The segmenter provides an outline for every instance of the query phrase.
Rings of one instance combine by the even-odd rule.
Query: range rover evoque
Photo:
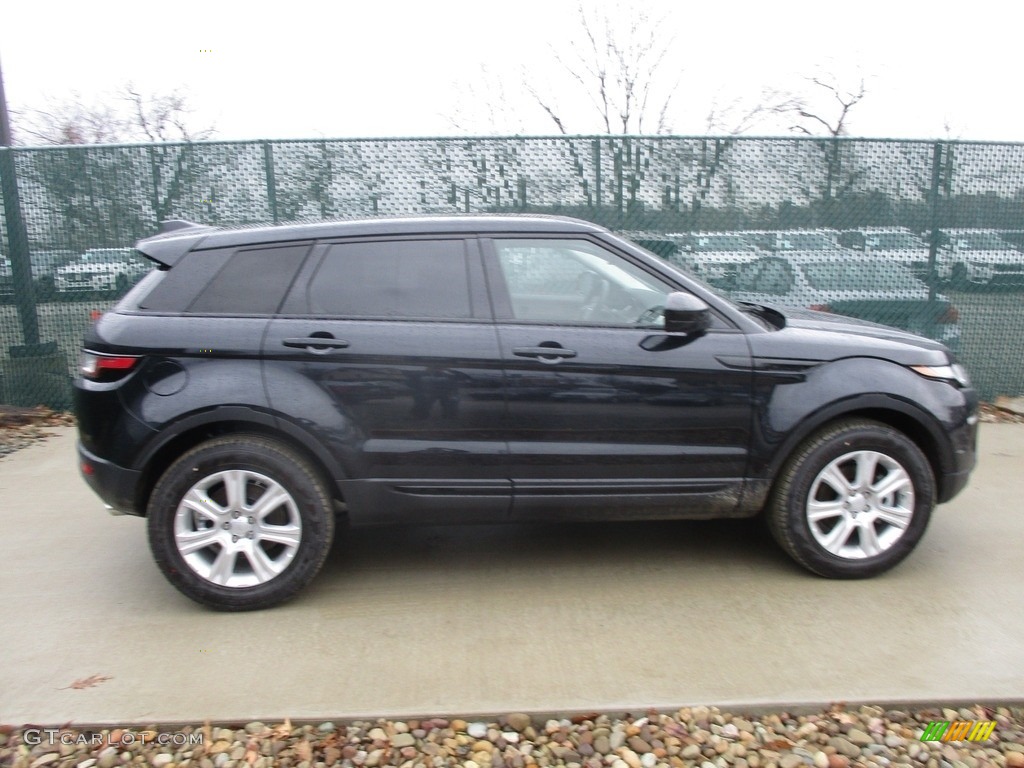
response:
[[[823,577],[850,578],[878,575],[907,557],[923,534],[933,509],[962,490],[975,461],[977,396],[963,369],[944,345],[899,330],[826,314],[731,302],[689,275],[601,227],[573,219],[533,216],[456,216],[223,229],[176,221],[136,246],[156,266],[87,332],[75,389],[81,471],[91,487],[115,511],[146,517],[150,547],[160,570],[177,589],[200,603],[223,610],[261,609],[288,599],[313,579],[329,552],[337,518],[354,525],[765,516],[776,540],[800,564]]]

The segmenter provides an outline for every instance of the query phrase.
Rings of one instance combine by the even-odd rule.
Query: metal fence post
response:
[[[2,187],[4,214],[10,251],[14,296],[22,330],[24,345],[39,345],[38,321],[33,288],[27,231],[22,213],[15,171],[14,150],[9,147],[0,147],[0,183]]]
[[[273,145],[266,140],[263,145],[268,203],[273,223],[279,223],[276,194],[273,153]]]
[[[930,194],[930,226],[928,271],[929,299],[930,304],[936,300],[937,266],[937,258],[939,234],[939,196],[941,180],[941,168],[943,160],[943,145],[940,141],[933,145]]]

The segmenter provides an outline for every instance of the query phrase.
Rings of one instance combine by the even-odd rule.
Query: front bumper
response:
[[[79,457],[79,468],[83,478],[87,484],[100,498],[107,505],[116,513],[143,516],[145,511],[138,508],[138,489],[142,472],[125,468],[97,457],[85,449],[79,441],[77,448]]]

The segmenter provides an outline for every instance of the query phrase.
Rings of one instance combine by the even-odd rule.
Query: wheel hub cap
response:
[[[277,577],[288,567],[299,548],[302,534],[301,520],[296,503],[288,491],[272,478],[250,470],[229,470],[209,475],[192,486],[179,504],[174,521],[175,544],[186,564],[200,577],[214,584],[234,588],[257,586]]]
[[[813,537],[827,552],[844,559],[862,559],[876,556],[892,547],[904,535],[913,517],[915,500],[913,483],[907,470],[893,458],[883,453],[865,450],[852,452],[839,457],[824,467],[812,482],[806,505],[806,519]]]

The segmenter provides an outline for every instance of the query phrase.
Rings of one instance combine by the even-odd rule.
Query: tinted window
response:
[[[195,299],[199,291],[211,281],[223,267],[232,253],[232,249],[217,249],[219,250],[191,252],[181,259],[174,268],[162,273],[162,279],[157,282],[156,286],[139,304],[140,308],[160,312],[183,312]]]
[[[671,288],[640,268],[588,241],[552,239],[495,240],[499,265],[507,287],[514,319],[529,322],[598,324],[605,325],[664,324],[658,312],[647,315],[647,311],[663,306]]]
[[[309,285],[305,302],[310,314],[349,317],[459,319],[471,318],[472,312],[465,246],[461,240],[429,240],[425,241],[383,241],[337,244],[330,246]]]
[[[275,312],[308,250],[308,244],[282,247],[247,249],[236,251],[188,307],[186,311],[198,313],[225,313],[246,315],[259,314],[271,314]],[[172,274],[187,264],[183,263],[171,269]],[[195,275],[190,272],[185,277],[195,279]]]

